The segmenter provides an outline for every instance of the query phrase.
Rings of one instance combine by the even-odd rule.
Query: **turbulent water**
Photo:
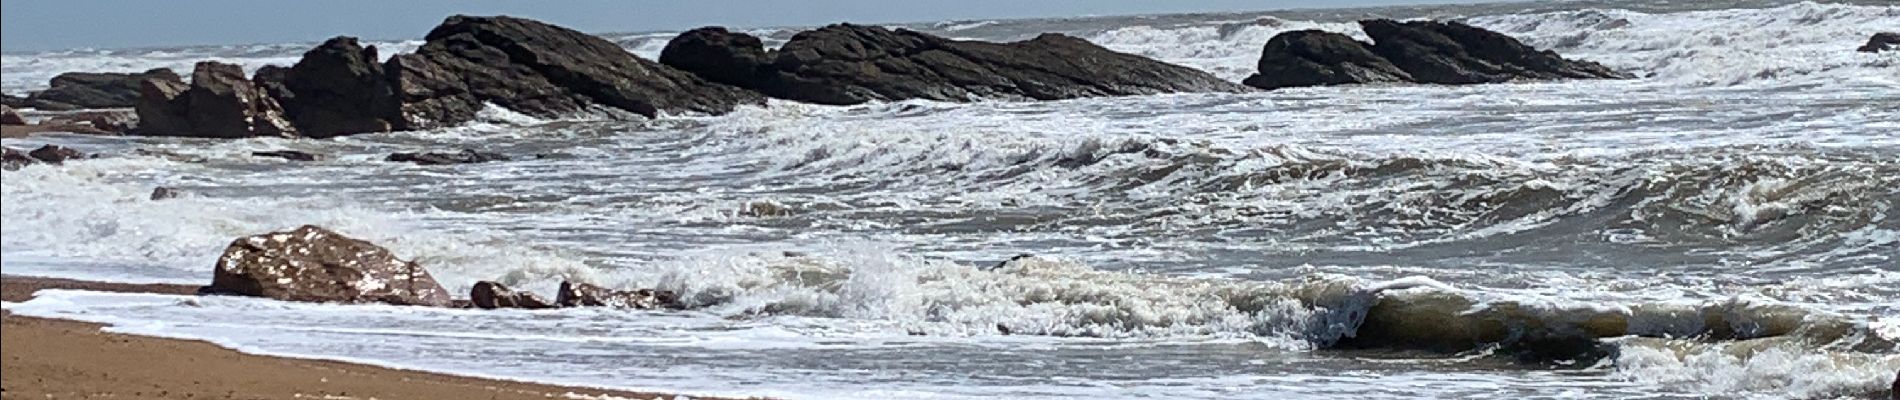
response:
[[[238,236],[314,223],[378,242],[423,263],[455,291],[489,279],[548,293],[560,279],[678,290],[693,307],[685,311],[486,311],[299,304],[237,298],[50,292],[9,311],[113,323],[116,331],[206,339],[245,350],[562,383],[711,394],[814,398],[1827,398],[1882,393],[1900,368],[1900,55],[1853,52],[1872,32],[1900,30],[1900,5],[1878,1],[1832,4],[1729,1],[1696,4],[1584,2],[921,24],[916,28],[956,37],[1013,40],[1052,30],[1239,80],[1249,72],[1266,40],[1281,31],[1316,28],[1364,36],[1350,20],[1366,16],[1454,18],[1639,75],[1641,79],[1467,86],[1371,86],[1033,102],[909,102],[836,107],[779,102],[718,117],[673,116],[651,121],[534,120],[496,109],[466,128],[316,140],[199,140],[51,136],[5,140],[12,147],[56,143],[118,156],[4,172],[5,272],[120,281],[204,283],[221,248]],[[4,91],[24,92],[65,70],[138,70],[214,58],[254,66],[292,63],[306,44],[143,50],[88,50],[4,55]],[[446,168],[380,162],[388,152],[460,148],[506,153],[517,160]],[[329,162],[289,163],[247,155],[268,148],[335,154]],[[635,53],[653,57],[669,33],[611,35]],[[179,187],[184,198],[148,202],[154,186]],[[414,41],[382,43],[385,54],[412,49]],[[757,29],[780,43],[793,29]]]

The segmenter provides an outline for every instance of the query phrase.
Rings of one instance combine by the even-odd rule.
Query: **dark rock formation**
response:
[[[396,153],[386,157],[384,161],[395,162],[409,162],[421,165],[441,165],[478,163],[494,161],[504,161],[510,159],[503,154],[481,152],[470,149],[465,149],[459,152],[451,153]]]
[[[403,128],[400,103],[378,57],[375,46],[362,47],[354,37],[335,37],[305,53],[298,63],[286,70],[260,70],[255,81],[283,105],[286,117],[292,121],[300,133],[307,137],[322,138],[361,133],[386,132]]]
[[[630,54],[611,42],[576,31],[522,18],[453,16],[430,32],[418,53],[394,56],[385,67],[401,100],[401,111],[410,129],[458,124],[472,119],[484,102],[537,117],[554,117],[597,108],[617,109],[650,117],[663,113],[701,112],[715,114],[728,112],[738,105],[760,103],[758,94],[709,81]]]
[[[1359,22],[1374,43],[1370,45],[1350,40],[1342,35],[1313,31],[1286,32],[1271,39],[1264,49],[1258,73],[1244,81],[1248,85],[1269,89],[1285,87],[1385,82],[1407,82],[1441,84],[1473,84],[1528,80],[1583,79],[1626,79],[1632,77],[1593,62],[1566,59],[1551,51],[1539,51],[1509,36],[1456,22],[1423,21],[1403,22],[1376,18]]]
[[[168,187],[156,187],[148,198],[153,201],[176,198],[180,196],[181,192],[176,189]]]
[[[273,150],[271,151],[256,151],[252,152],[252,157],[263,157],[278,158],[293,161],[317,161],[323,158],[315,154],[300,151],[290,150]]]
[[[263,136],[296,137],[296,131],[282,116],[282,110],[275,101],[247,79],[240,66],[208,61],[196,64],[191,84],[187,86],[176,79],[149,79],[144,82],[136,109],[140,120],[139,134],[151,136],[176,136],[226,138],[237,138]]]
[[[1539,51],[1509,36],[1456,22],[1421,21],[1405,22],[1380,19],[1361,21],[1361,25],[1374,42],[1373,51],[1412,75],[1418,82],[1447,84],[1490,83],[1524,79],[1540,80],[1557,79],[1623,79],[1631,77],[1593,62],[1568,60],[1551,51]]]
[[[982,98],[1053,100],[1084,97],[1190,92],[1240,91],[1245,89],[1198,70],[1113,51],[1073,37],[1049,33],[1030,40],[1010,43],[958,41],[902,29],[893,31],[882,27],[841,24],[799,33],[775,53],[766,54],[756,38],[715,28],[704,28],[688,32],[670,42],[660,59],[706,78],[754,89],[773,97],[823,104],[844,104],[912,99],[967,101]]]
[[[25,108],[26,104],[25,100],[26,99],[8,94],[0,93],[0,105],[12,108]]]
[[[202,292],[263,297],[287,301],[396,304],[400,305],[447,306],[451,303],[449,295],[426,270],[412,262],[400,260],[387,250],[373,244],[318,227],[306,225],[291,231],[270,233],[237,239],[225,251],[218,261],[212,284]]]
[[[50,80],[48,89],[30,94],[23,102],[23,106],[43,110],[60,111],[82,109],[132,107],[140,97],[140,83],[147,79],[161,79],[178,80],[179,76],[170,70],[161,68],[139,73],[105,73],[75,72],[61,74]]]
[[[61,164],[65,161],[69,160],[86,158],[85,154],[76,150],[62,146],[52,145],[44,145],[25,154],[32,159],[50,164]]]
[[[1866,44],[1856,50],[1862,52],[1878,52],[1894,50],[1900,50],[1900,33],[1892,32],[1881,32],[1873,35]]]
[[[556,308],[555,304],[531,292],[515,291],[499,283],[488,281],[480,281],[475,284],[471,290],[470,299],[473,306],[484,309],[510,308],[531,309],[541,309]]]
[[[563,282],[557,295],[556,304],[562,307],[579,307],[584,306],[641,309],[651,309],[665,307],[673,307],[677,305],[678,297],[674,292],[648,289],[643,289],[632,291],[617,291],[585,283]]]
[[[4,105],[0,105],[0,125],[25,125],[26,123],[25,119],[12,108]]]
[[[1258,65],[1258,72],[1244,81],[1246,85],[1266,89],[1293,87],[1394,82],[1411,82],[1412,76],[1373,52],[1369,46],[1343,34],[1314,30],[1302,30],[1282,33],[1268,40]]]

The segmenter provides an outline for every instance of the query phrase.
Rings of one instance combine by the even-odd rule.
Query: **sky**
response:
[[[419,38],[448,15],[519,15],[594,33],[681,30],[710,25],[745,27],[820,25],[837,22],[885,23],[977,19],[1016,18],[1350,7],[1401,4],[1464,2],[1455,0],[952,0],[572,0],[550,1],[500,0],[199,0],[172,1],[134,0],[7,0],[0,3],[0,50],[11,52],[80,48],[114,48],[189,45],[312,42],[343,34],[376,40]]]

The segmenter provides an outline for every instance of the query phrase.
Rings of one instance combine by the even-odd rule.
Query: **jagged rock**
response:
[[[318,138],[364,133],[385,132],[403,128],[401,105],[377,55],[375,46],[363,47],[355,37],[342,36],[333,38],[306,52],[297,64],[285,71],[272,71],[267,77],[261,69],[258,80],[281,79],[281,87],[266,86],[266,91],[282,103],[286,115],[304,136]]]
[[[527,19],[508,17],[476,17],[453,15],[426,36],[427,42],[414,54],[394,56],[384,68],[393,76],[406,126],[415,129],[458,124],[470,120],[485,102],[536,117],[554,117],[597,108],[617,109],[650,117],[663,113],[701,112],[720,115],[740,105],[762,103],[762,98],[755,93],[715,83],[633,55],[609,41],[579,32]]]
[[[1314,30],[1283,32],[1269,40],[1258,63],[1258,72],[1245,80],[1244,84],[1262,89],[1349,84],[1404,82],[1412,81],[1412,76],[1370,50],[1370,46],[1343,34]]]
[[[0,168],[8,170],[14,170],[26,165],[38,162],[24,152],[10,147],[0,148],[4,152],[0,152]]]
[[[279,105],[288,109],[295,100],[295,95],[291,92],[286,83],[289,79],[290,68],[276,65],[264,65],[254,72],[252,78],[252,83],[268,96],[277,101]]]
[[[1080,39],[1058,34],[1045,34],[1024,42],[998,43],[953,40],[908,30],[846,24],[838,24],[797,34],[747,77],[746,58],[765,53],[756,40],[715,29],[698,29],[671,41],[661,59],[674,61],[672,65],[714,80],[735,82],[773,97],[823,104],[845,104],[912,99],[967,101],[983,98],[1051,100],[1068,98],[1190,92],[1234,92],[1246,89],[1193,68],[1169,64],[1129,54],[1115,52]]]
[[[1258,73],[1243,82],[1251,86],[1270,89],[1288,87],[1387,82],[1405,82],[1443,84],[1472,84],[1527,80],[1584,79],[1626,79],[1632,77],[1594,62],[1566,59],[1554,52],[1537,50],[1509,36],[1456,22],[1424,21],[1400,22],[1384,19],[1359,21],[1374,43],[1366,44],[1338,34],[1307,30],[1286,32],[1275,36],[1263,50]]]
[[[169,69],[159,68],[140,73],[109,73],[75,72],[61,74],[51,79],[48,89],[30,94],[23,102],[23,106],[42,110],[59,111],[82,109],[133,107],[140,96],[141,82],[147,79],[163,79],[178,80],[179,76]]]
[[[168,187],[156,187],[148,198],[153,201],[176,198],[180,196],[181,192],[176,189]]]
[[[676,306],[678,297],[674,292],[649,289],[629,291],[617,291],[589,284],[563,281],[555,303],[562,307],[579,307],[584,306],[641,309],[650,309]]]
[[[44,145],[25,154],[35,160],[51,164],[61,164],[65,161],[69,160],[86,158],[85,154],[76,150],[62,146],[52,145]]]
[[[1593,62],[1568,60],[1551,51],[1540,51],[1506,35],[1457,22],[1421,21],[1401,22],[1385,19],[1360,21],[1360,25],[1374,42],[1371,49],[1411,75],[1418,82],[1444,84],[1490,83],[1524,79],[1538,80],[1561,79],[1626,79],[1632,77]]]
[[[19,114],[12,108],[10,106],[0,105],[0,125],[25,125],[26,122],[23,116]]]
[[[229,245],[218,261],[211,284],[201,292],[262,297],[290,301],[357,303],[381,303],[440,307],[451,305],[450,296],[425,269],[412,262],[401,260],[384,248],[319,227],[307,225],[291,231],[270,233],[237,239]]]
[[[1893,50],[1900,50],[1900,33],[1894,32],[1880,32],[1873,35],[1866,44],[1856,49],[1860,52],[1867,52],[1872,53]],[[1900,384],[1900,381],[1895,382]]]
[[[384,161],[395,162],[409,162],[421,165],[441,165],[478,163],[494,161],[505,161],[509,159],[507,156],[495,153],[480,152],[470,149],[465,149],[459,152],[451,153],[396,153],[386,157]]]
[[[473,306],[484,309],[510,308],[531,309],[542,309],[555,308],[556,305],[531,292],[515,291],[499,283],[488,281],[480,281],[475,284],[471,290],[470,299]]]
[[[263,136],[296,137],[296,131],[282,115],[282,111],[276,102],[245,77],[240,66],[207,61],[196,64],[190,86],[175,79],[147,79],[141,89],[141,95],[136,108],[141,124],[138,134],[152,136],[175,136],[225,138],[237,138]]]
[[[305,152],[292,150],[274,150],[272,151],[256,151],[252,152],[252,157],[262,157],[279,158],[291,161],[317,161],[323,158],[317,155]]]

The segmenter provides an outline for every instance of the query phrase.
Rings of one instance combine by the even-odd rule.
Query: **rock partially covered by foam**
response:
[[[846,105],[874,101],[921,99],[948,101],[970,101],[984,98],[1049,100],[1088,97],[1194,92],[1232,92],[1246,89],[1198,70],[1107,49],[1080,39],[1058,34],[1044,34],[1033,39],[1008,43],[954,40],[908,30],[849,24],[838,24],[799,33],[773,53],[766,52],[757,38],[716,28],[699,28],[672,40],[660,56],[663,62],[706,78],[756,90],[772,97],[813,103]]]
[[[566,281],[561,284],[555,303],[562,307],[605,307],[635,309],[651,309],[676,306],[679,297],[674,292],[661,290],[643,289],[628,291],[613,290],[590,284]]]
[[[452,16],[431,31],[417,53],[394,56],[385,67],[401,100],[401,111],[410,129],[457,124],[472,120],[485,102],[535,117],[555,117],[596,109],[615,109],[650,117],[665,113],[726,113],[741,105],[762,103],[763,98],[755,93],[721,84],[633,55],[612,42],[576,31],[523,18]]]
[[[528,309],[541,309],[556,308],[555,304],[531,292],[517,291],[499,283],[490,281],[479,281],[471,288],[470,303],[478,308],[487,309],[511,308]]]
[[[240,66],[210,61],[197,63],[192,76],[192,82],[188,85],[173,77],[152,78],[144,80],[136,109],[139,119],[139,135],[223,138],[240,138],[265,136],[294,137],[298,134],[284,115],[278,103],[247,78]]]
[[[452,304],[448,292],[423,268],[412,262],[399,259],[388,250],[374,244],[319,227],[307,225],[290,231],[269,233],[237,239],[229,245],[217,263],[212,284],[202,289],[206,293],[242,295],[290,301],[354,303],[379,303],[442,307]]]
[[[478,163],[510,160],[507,156],[496,153],[481,152],[471,149],[465,149],[459,152],[447,153],[395,153],[385,158],[385,161],[394,162],[408,162],[420,165],[445,165]]]
[[[1900,50],[1900,33],[1892,32],[1881,32],[1873,35],[1866,44],[1858,48],[1857,51],[1870,53],[1896,50]]]
[[[1244,82],[1251,86],[1269,88],[1386,82],[1403,82],[1441,84],[1474,84],[1529,80],[1585,79],[1628,79],[1630,75],[1616,71],[1595,62],[1567,59],[1552,51],[1535,49],[1510,36],[1457,22],[1425,21],[1400,22],[1387,19],[1361,20],[1360,24],[1373,41],[1372,45],[1347,39],[1342,35],[1302,31],[1285,32],[1270,40],[1264,49],[1258,72]]]

